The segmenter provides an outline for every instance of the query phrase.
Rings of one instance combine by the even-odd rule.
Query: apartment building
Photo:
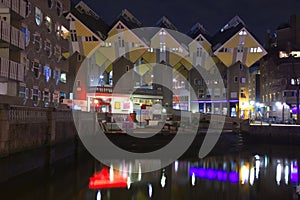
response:
[[[65,19],[64,14],[69,11],[70,1],[66,0],[50,0],[46,1],[28,0],[20,0],[6,1],[4,0],[0,2],[1,8],[1,45],[0,49],[1,53],[1,95],[4,95],[2,99],[11,104],[15,104],[40,107],[58,107],[61,98],[64,98],[68,91],[66,80],[66,74],[68,71],[68,63],[66,60],[69,51],[68,47],[69,27],[69,22]]]

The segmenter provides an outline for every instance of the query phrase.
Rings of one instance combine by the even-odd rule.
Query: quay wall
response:
[[[0,156],[8,155],[12,153],[43,146],[51,145],[65,141],[76,137],[76,129],[73,122],[71,110],[67,109],[43,108],[27,107],[4,104],[0,104]]]

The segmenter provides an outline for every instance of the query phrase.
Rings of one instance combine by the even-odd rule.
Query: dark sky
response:
[[[274,30],[279,25],[288,21],[291,14],[300,14],[300,0],[84,0],[84,2],[100,15],[109,25],[114,21],[122,9],[126,8],[131,12],[142,22],[144,26],[154,26],[156,21],[162,16],[164,15],[169,18],[172,23],[177,27],[179,31],[185,33],[197,22],[203,24],[206,29],[212,34],[216,33],[228,21],[237,14],[241,17],[252,32],[259,38],[261,42],[264,42],[266,30],[269,29]],[[80,0],[73,0],[74,2],[78,2]]]

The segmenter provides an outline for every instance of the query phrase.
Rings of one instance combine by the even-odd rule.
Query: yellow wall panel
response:
[[[245,48],[249,47],[247,48],[253,47],[254,47],[254,48],[259,46],[259,43],[255,40],[248,34],[247,33],[245,40],[244,48],[245,46]]]
[[[147,63],[156,63],[156,54],[154,53],[149,52],[145,52],[142,56]]]
[[[262,53],[248,53],[247,55],[246,62],[246,66],[249,67],[252,65],[264,56],[264,54]]]
[[[220,60],[228,67],[232,64],[233,55],[231,53],[219,52],[218,51],[217,55]]]
[[[92,36],[93,34],[90,30],[83,25],[82,26],[81,22],[77,21],[75,21],[76,31],[77,36]]]
[[[134,63],[145,53],[146,49],[142,49],[134,50],[132,47],[129,52],[129,57],[130,61]]]
[[[170,52],[169,57],[169,63],[173,68],[182,58],[182,56],[178,55],[180,54]]]
[[[88,56],[91,51],[95,49],[93,48],[96,48],[99,44],[99,42],[83,42],[83,48],[85,57],[86,56]]]
[[[239,41],[239,37],[241,37],[237,34],[233,36],[229,41],[224,44],[224,47],[227,48],[238,47]]]

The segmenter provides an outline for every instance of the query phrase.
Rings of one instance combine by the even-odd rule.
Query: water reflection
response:
[[[198,199],[202,198],[207,199],[250,199],[298,199],[296,192],[296,187],[298,184],[298,162],[299,158],[291,156],[290,152],[288,158],[283,155],[278,155],[262,153],[250,153],[253,151],[247,151],[234,154],[210,156],[204,159],[198,160],[184,160],[176,161],[171,165],[161,170],[150,173],[141,174],[139,172],[147,166],[138,161],[124,162],[114,163],[123,171],[117,172],[122,174],[128,180],[126,189],[107,188],[101,190],[103,199],[168,199],[176,200],[187,199]],[[106,168],[99,164],[97,168]],[[115,177],[117,171],[112,171]]]
[[[299,170],[298,166],[300,158],[299,150],[295,147],[283,147],[265,146],[263,147],[247,147],[247,150],[231,153],[223,153],[217,152],[203,159],[196,159],[178,160],[168,167],[149,173],[141,173],[150,165],[159,165],[160,160],[152,160],[112,161],[109,166],[105,166],[99,163],[92,158],[84,155],[75,159],[70,159],[27,174],[13,178],[8,181],[0,183],[1,199],[60,199],[65,200],[69,199],[80,200],[135,200],[152,199],[163,200],[208,199],[217,200],[221,199],[226,200],[233,200],[280,199],[287,200],[298,199],[296,192],[296,186],[299,185]]]

